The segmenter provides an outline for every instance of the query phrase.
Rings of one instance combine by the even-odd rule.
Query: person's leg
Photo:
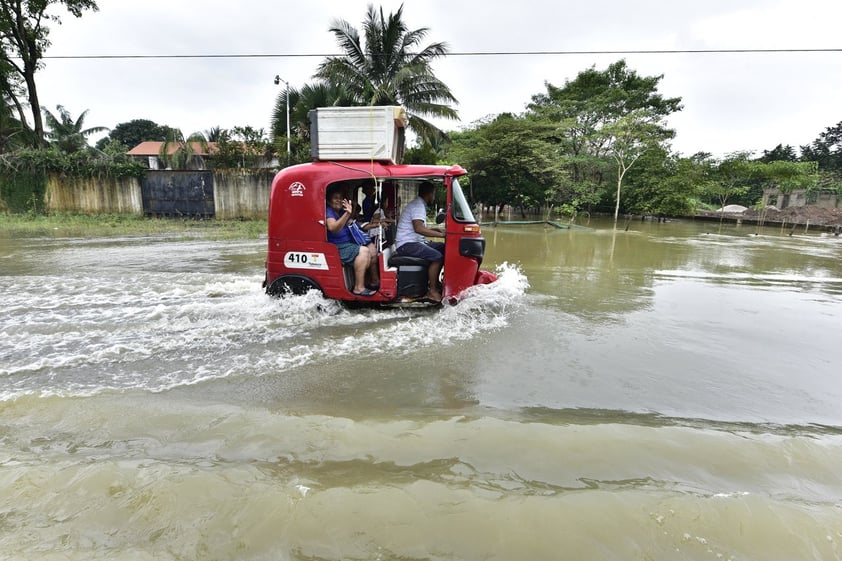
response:
[[[396,254],[424,259],[428,261],[443,261],[443,244],[439,243],[408,242],[397,249]]]
[[[429,247],[440,253],[443,259],[445,248],[445,242],[437,242],[429,241],[425,243]]]
[[[444,244],[440,242],[413,242],[408,249],[411,255],[425,259],[431,263],[427,268],[427,293],[425,298],[439,302],[441,301],[441,292],[438,286],[442,265],[444,262]],[[411,244],[404,244],[408,246]]]
[[[379,263],[378,254],[374,245],[375,244],[371,244],[365,248],[369,250],[370,258],[370,263],[368,268],[372,285],[380,285],[379,268]]]
[[[438,301],[442,301],[442,294],[438,289],[438,278],[442,268],[442,261],[432,261],[428,268],[428,291],[426,297],[431,300]]]
[[[366,289],[365,284],[365,274],[370,264],[369,248],[360,245],[359,252],[353,262],[355,281],[353,292],[360,293]]]
[[[442,268],[443,260],[444,243],[438,242],[411,242],[403,245],[398,249],[398,254],[421,258],[429,261],[428,272],[428,290],[425,297],[431,300],[441,301],[442,295],[438,288],[438,278]]]

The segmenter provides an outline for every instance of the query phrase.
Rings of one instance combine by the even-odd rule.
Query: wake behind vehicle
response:
[[[404,207],[417,196],[418,185],[429,181],[445,194],[445,208],[439,219],[445,231],[444,265],[440,278],[443,301],[456,304],[465,289],[477,284],[487,284],[497,279],[493,273],[480,270],[485,248],[485,241],[459,183],[459,178],[467,173],[461,166],[413,165],[395,164],[402,141],[398,130],[405,122],[405,113],[398,107],[319,108],[311,118],[314,162],[284,168],[274,178],[270,195],[265,290],[271,295],[300,294],[312,289],[320,290],[325,297],[349,303],[365,303],[379,305],[406,305],[421,302],[428,289],[428,260],[394,254],[395,223]],[[360,296],[352,292],[354,282],[352,266],[341,263],[338,247],[326,239],[326,194],[339,190],[350,200],[362,205],[364,185],[374,185],[374,202],[390,220],[381,222],[373,233],[381,284],[372,296]],[[372,133],[372,124],[385,130],[386,134]]]

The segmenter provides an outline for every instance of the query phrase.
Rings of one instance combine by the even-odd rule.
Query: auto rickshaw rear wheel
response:
[[[273,281],[266,291],[269,295],[281,297],[289,294],[298,295],[302,295],[311,290],[317,290],[321,291],[321,288],[310,278],[298,275],[283,275]]]

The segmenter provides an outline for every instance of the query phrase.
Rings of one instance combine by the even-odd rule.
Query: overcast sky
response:
[[[284,89],[272,83],[276,73],[296,88],[308,82],[324,55],[340,52],[328,28],[334,18],[343,18],[359,29],[369,3],[364,0],[312,0],[298,1],[238,0],[98,0],[100,12],[86,12],[79,20],[63,12],[63,25],[53,27],[47,56],[98,55],[196,55],[209,54],[314,55],[249,58],[163,59],[48,59],[36,78],[42,105],[51,110],[61,103],[76,117],[87,108],[86,126],[112,126],[142,117],[180,129],[186,134],[219,126],[249,125],[267,130],[275,99]],[[601,70],[621,57],[642,76],[663,75],[659,92],[683,98],[684,109],[669,119],[677,134],[672,147],[686,156],[704,150],[719,156],[736,150],[763,151],[780,143],[798,146],[812,142],[826,128],[842,121],[842,51],[821,53],[609,54],[450,56],[435,63],[434,70],[458,98],[461,121],[438,123],[448,130],[456,130],[492,113],[522,112],[532,95],[545,91],[544,81],[560,86],[591,65]],[[508,1],[494,0],[404,0],[404,20],[411,29],[430,28],[426,42],[446,41],[452,52],[601,51],[737,49],[842,49],[842,2],[835,0],[716,0],[688,3],[671,0]],[[387,0],[375,4],[388,12],[396,10],[402,2]]]

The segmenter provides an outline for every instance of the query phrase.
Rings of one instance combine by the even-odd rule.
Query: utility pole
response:
[[[289,95],[289,85],[288,81],[284,80],[277,74],[274,79],[275,85],[279,85],[282,81],[285,85],[285,89],[286,125],[287,153],[287,166],[291,165],[290,164],[290,118]]]

